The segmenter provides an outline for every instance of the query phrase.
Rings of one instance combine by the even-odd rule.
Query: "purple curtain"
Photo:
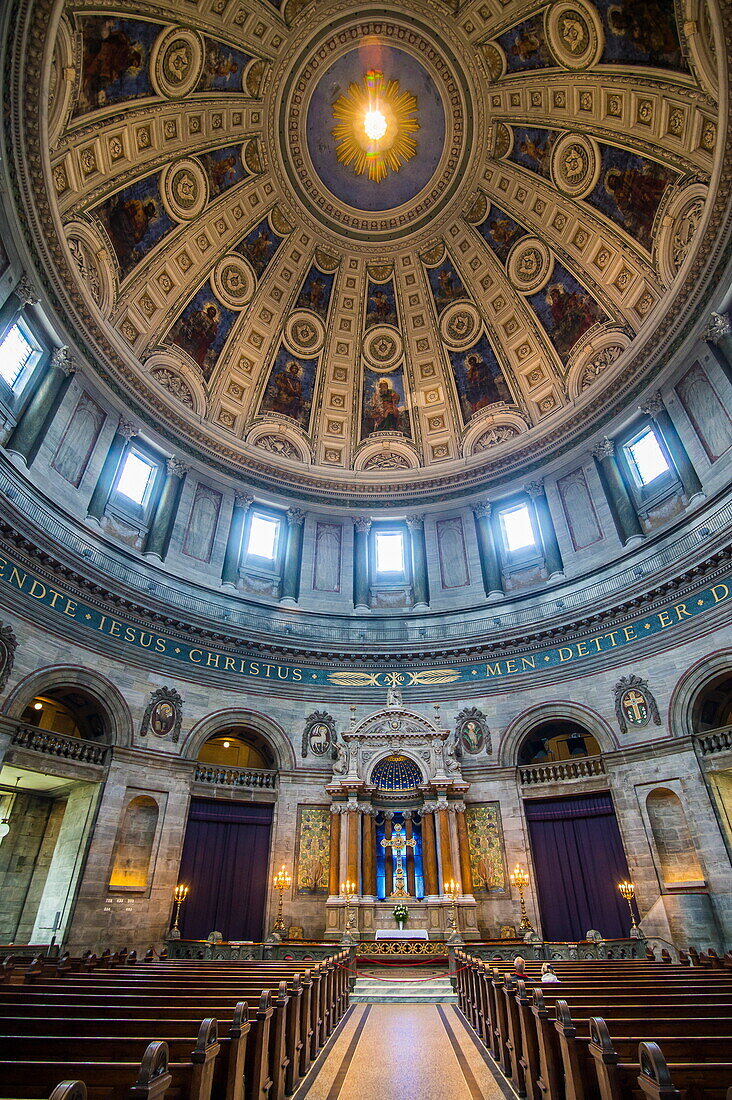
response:
[[[629,877],[627,863],[610,794],[599,794],[579,798],[525,801],[524,806],[528,823],[544,939],[559,941],[583,939],[588,929],[598,929],[605,938],[626,937],[630,927],[628,907],[616,888],[619,882]]]
[[[212,801],[194,798],[191,802],[183,849],[179,881],[189,885],[191,891],[181,910],[180,928],[183,938],[204,939],[214,930],[221,932],[225,940],[261,940],[267,887],[267,872],[272,813],[272,805]]]

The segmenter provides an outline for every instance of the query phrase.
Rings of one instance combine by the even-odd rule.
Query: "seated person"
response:
[[[558,983],[560,980],[555,973],[551,963],[546,962],[542,965],[541,978],[542,983]]]
[[[531,979],[528,979],[525,968],[525,959],[520,956],[516,956],[513,963],[513,970],[511,973],[511,977],[525,981]]]

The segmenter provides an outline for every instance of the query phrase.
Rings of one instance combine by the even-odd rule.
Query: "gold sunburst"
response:
[[[338,97],[333,106],[333,115],[338,124],[332,132],[337,144],[336,153],[338,161],[345,166],[352,164],[356,175],[368,174],[370,181],[381,182],[390,170],[396,172],[416,154],[417,142],[411,135],[421,127],[412,116],[418,106],[416,97],[408,92],[400,92],[398,80],[385,81],[383,73],[377,70],[369,70],[364,76],[362,85],[351,83],[347,93]]]

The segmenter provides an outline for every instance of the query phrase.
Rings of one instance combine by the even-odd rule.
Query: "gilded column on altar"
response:
[[[365,813],[361,815],[362,827],[362,891],[365,896],[376,897],[376,825],[373,813]]]
[[[425,811],[422,815],[423,868],[424,878],[424,888],[426,896],[437,896],[439,892],[434,813]]]
[[[340,855],[341,833],[341,815],[337,813],[331,813],[329,855],[329,893],[332,898],[340,894]]]
[[[460,868],[461,886],[463,895],[473,895],[473,885],[470,861],[469,841],[464,809],[455,810],[455,818],[457,833]]]

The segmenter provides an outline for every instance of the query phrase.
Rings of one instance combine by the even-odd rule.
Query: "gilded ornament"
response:
[[[364,76],[362,85],[351,83],[347,93],[338,97],[332,108],[337,125],[332,132],[337,144],[336,151],[338,162],[346,167],[352,164],[354,172],[378,183],[385,179],[389,170],[396,172],[415,155],[417,148],[416,141],[411,135],[421,127],[412,116],[417,110],[417,98],[409,92],[400,90],[399,80],[386,81],[382,72],[370,69]]]

